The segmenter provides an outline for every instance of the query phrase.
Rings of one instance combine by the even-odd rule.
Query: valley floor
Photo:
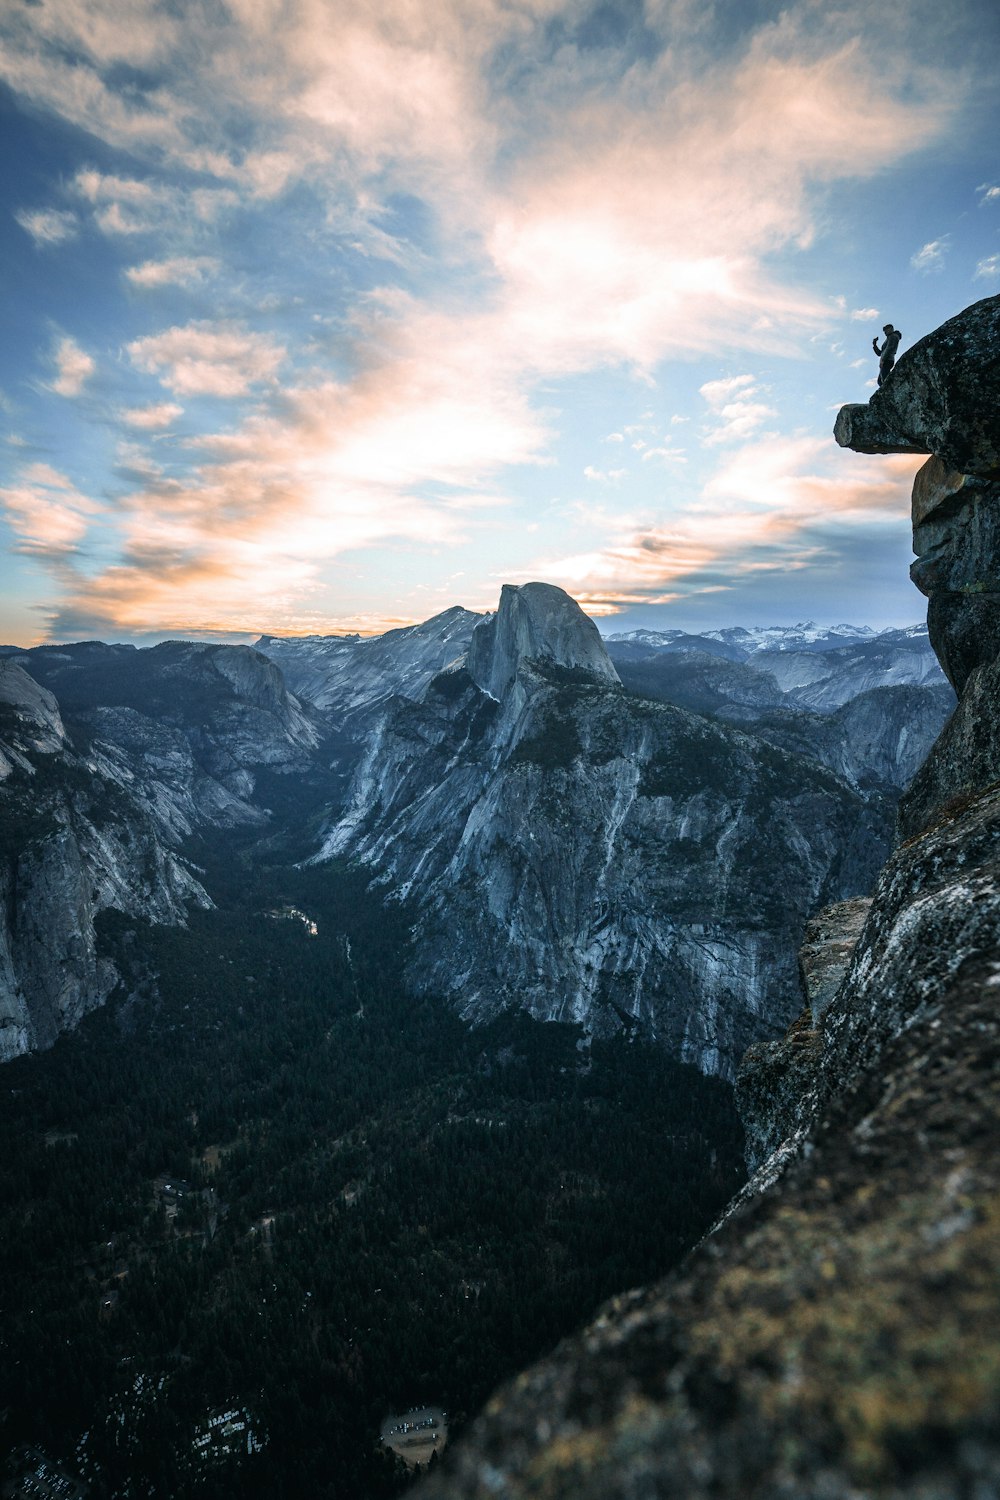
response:
[[[48,1052],[9,1063],[0,1089],[0,1410],[7,1449],[28,1443],[97,1496],[392,1496],[410,1477],[379,1439],[384,1415],[432,1404],[445,1410],[451,1437],[500,1381],[567,1335],[609,1294],[665,1273],[704,1231],[741,1179],[741,1137],[729,1089],[635,1041],[587,1042],[579,1028],[510,1015],[472,1032],[440,1001],[409,998],[400,979],[408,942],[406,912],[385,910],[350,870],[266,867],[235,837],[194,853],[218,907],[191,913],[187,930],[145,926],[114,915],[103,918],[102,943],[126,981],[108,1006]]]

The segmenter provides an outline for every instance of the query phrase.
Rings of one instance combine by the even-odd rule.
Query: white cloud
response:
[[[71,183],[71,188],[93,208],[95,225],[105,234],[115,236],[147,234],[169,228],[189,228],[193,221],[195,225],[212,223],[240,200],[231,188],[198,188],[185,190],[173,183],[157,179],[138,179],[103,173],[93,167],[78,171]]]
[[[120,419],[129,426],[143,430],[154,430],[167,427],[177,420],[183,413],[183,408],[175,403],[164,402],[140,408],[123,409],[119,414]]]
[[[980,207],[988,203],[1000,201],[1000,185],[981,184],[976,190],[980,195]]]
[[[755,378],[751,373],[737,376],[718,379],[704,383],[699,388],[699,392],[713,410],[718,411],[730,400],[755,385]]]
[[[166,285],[186,285],[199,284],[220,269],[220,263],[217,258],[208,256],[180,256],[157,261],[149,260],[126,269],[125,275],[132,284],[144,288],[154,288]]]
[[[666,447],[654,447],[646,450],[641,456],[644,463],[654,459],[660,458],[669,463],[686,463],[687,459],[683,450]]]
[[[879,310],[871,306],[852,310],[850,316],[852,321],[862,321],[867,322],[875,320],[879,317]]]
[[[626,518],[609,514],[605,521],[606,538],[591,549],[565,558],[537,557],[523,574],[562,584],[590,611],[603,614],[628,604],[672,602],[696,594],[734,588],[751,575],[800,571],[829,562],[839,543],[831,535],[831,516],[846,543],[872,525],[905,524],[913,475],[923,460],[909,457],[846,458],[824,436],[791,439],[773,438],[748,444],[726,457],[695,499],[668,517]]]
[[[617,483],[628,474],[626,469],[618,469],[603,471],[593,466],[589,465],[583,469],[584,476],[588,481],[602,483]]]
[[[977,264],[974,275],[975,279],[985,279],[1000,276],[1000,254],[994,254],[980,260]]]
[[[706,433],[705,442],[710,445],[746,440],[767,420],[777,415],[777,410],[758,398],[762,389],[756,384],[754,376],[745,374],[706,382],[698,389],[710,408],[712,424]]]
[[[80,395],[84,385],[95,369],[95,361],[69,336],[65,336],[58,342],[52,356],[56,371],[56,377],[48,384],[48,388],[60,396],[71,398]]]
[[[946,255],[949,248],[950,235],[946,235],[940,239],[928,242],[918,251],[911,256],[910,264],[912,268],[923,273],[935,272],[943,270]]]
[[[132,341],[126,348],[134,364],[144,372],[158,375],[164,385],[179,395],[201,394],[228,397],[244,396],[253,385],[272,381],[287,352],[267,335],[251,332],[240,324],[200,321]]]
[[[34,240],[36,244],[45,246],[62,243],[75,237],[78,231],[78,221],[72,212],[49,209],[47,210],[17,210],[14,215],[17,222]]]

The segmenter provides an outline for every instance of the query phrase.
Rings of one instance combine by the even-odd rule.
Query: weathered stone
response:
[[[887,380],[866,405],[850,405],[840,409],[834,431],[839,445],[864,453],[924,453],[936,455],[949,468],[960,473],[1000,478],[1000,295],[977,302],[929,334],[902,355]]]
[[[871,898],[863,897],[829,906],[807,923],[798,958],[806,1009],[781,1040],[751,1046],[744,1055],[736,1076],[736,1097],[746,1136],[746,1162],[753,1173],[783,1141],[796,1135],[811,1118],[814,1074],[823,1054],[822,1021],[842,982],[871,907]]]
[[[937,457],[931,456],[914,477],[912,493],[912,524],[915,529],[930,517],[933,512],[964,503],[963,488],[967,480],[967,476],[950,469]]]
[[[1000,1009],[1000,950],[967,960],[831,1111],[807,1155],[787,1170],[778,1189],[747,1200],[672,1279],[610,1302],[588,1329],[498,1394],[420,1494],[422,1500],[742,1500],[953,1500],[956,1495],[996,1496],[1000,1482],[1000,1348],[996,1336],[1000,1250]]]
[[[946,472],[933,476],[914,492],[914,514],[923,517],[913,525],[913,549],[918,555],[910,570],[912,582],[929,598],[928,629],[932,646],[955,689],[960,692],[972,669],[979,663],[992,660],[1000,650],[1000,483],[966,475],[959,486],[950,482],[959,477]]]
[[[827,907],[806,924],[799,960],[804,992],[809,1006],[813,1026],[819,1025],[840,986],[871,908],[871,897],[860,897]]]
[[[852,403],[841,408],[835,421],[834,434],[839,446],[864,454],[920,454],[928,452],[925,442],[919,438],[909,437],[901,433],[887,421],[886,417],[866,403]]]
[[[1000,780],[1000,716],[996,710],[1000,699],[1000,662],[999,658],[973,669],[967,680],[959,706],[939,737],[929,756],[904,795],[898,807],[898,831],[901,839],[911,839],[942,818],[947,818]]]

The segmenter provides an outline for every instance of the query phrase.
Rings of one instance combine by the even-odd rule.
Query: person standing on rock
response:
[[[879,348],[877,338],[873,338],[873,350],[879,357],[879,370],[878,385],[881,386],[894,366],[896,353],[902,336],[900,330],[894,329],[891,323],[883,326],[885,338],[881,349]]]

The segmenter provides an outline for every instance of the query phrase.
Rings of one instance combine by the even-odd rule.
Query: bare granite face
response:
[[[859,934],[860,909],[828,913],[811,929],[803,962],[809,1005],[782,1044],[745,1059],[740,1079],[752,1154],[767,1157],[717,1228],[671,1279],[611,1302],[588,1328],[499,1393],[420,1494],[423,1500],[693,1500],[983,1500],[1000,1495],[1000,942],[1000,780],[993,776],[1000,691],[1000,654],[986,631],[955,711],[905,806],[904,839],[884,866]],[[910,357],[923,403],[899,401],[879,418],[940,458],[945,473],[923,477],[918,525],[981,491],[947,479],[952,471],[981,478],[996,465],[997,404],[987,378],[998,357],[997,299],[987,299],[904,355],[885,388],[887,397]],[[983,516],[953,535],[948,570],[963,567],[960,538],[987,534]],[[850,415],[840,426],[871,452]]]
[[[747,1043],[783,1030],[799,1007],[796,949],[806,915],[818,905],[868,888],[887,847],[882,806],[815,762],[674,706],[625,694],[594,626],[564,591],[541,584],[504,589],[497,614],[474,629],[468,660],[433,678],[419,700],[396,699],[370,739],[346,804],[329,828],[322,857],[346,855],[366,862],[389,889],[413,900],[417,943],[409,978],[416,988],[447,996],[466,1019],[483,1022],[509,1006],[525,1007],[538,1019],[581,1022],[598,1035],[632,1028],[707,1072],[730,1076]]]

